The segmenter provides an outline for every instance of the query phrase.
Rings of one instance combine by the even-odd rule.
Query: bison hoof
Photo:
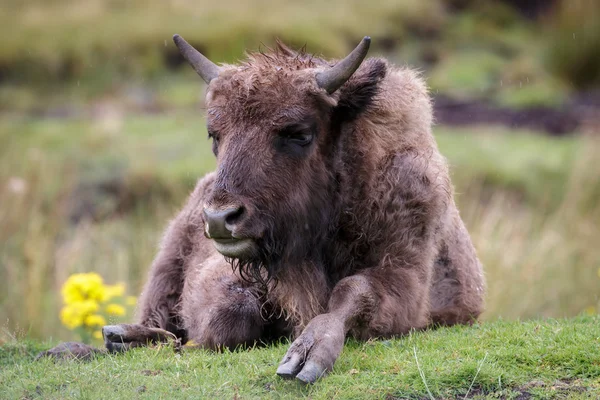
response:
[[[344,324],[336,318],[329,314],[322,314],[312,319],[303,332],[292,344],[280,364],[277,370],[277,374],[282,377],[288,379],[296,378],[305,384],[313,383],[326,374],[331,370],[342,349],[344,341]]]
[[[58,360],[88,360],[97,354],[103,354],[104,350],[97,349],[82,343],[74,342],[65,342],[49,350],[43,351],[36,356],[35,360],[38,360],[44,357],[49,357]]]

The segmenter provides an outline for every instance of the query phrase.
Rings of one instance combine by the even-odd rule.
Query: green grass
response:
[[[431,73],[428,82],[433,91],[444,93],[454,97],[463,99],[482,98],[489,96],[499,85],[498,78],[502,70],[506,65],[505,60],[501,57],[488,50],[478,50],[476,51],[467,51],[457,52],[443,59]]]
[[[274,398],[348,399],[399,398],[428,399],[430,394],[436,398],[463,398],[467,393],[475,398],[517,398],[528,393],[533,399],[594,398],[600,397],[600,348],[597,344],[600,337],[600,319],[596,317],[579,317],[569,320],[535,320],[524,322],[497,321],[469,327],[455,327],[415,333],[393,340],[361,342],[349,341],[330,375],[310,387],[276,377],[275,370],[287,347],[286,343],[260,348],[221,353],[187,349],[181,354],[175,354],[170,347],[139,349],[120,355],[100,356],[89,362],[53,362],[49,360],[33,361],[34,355],[51,344],[27,341],[11,340],[0,347],[0,383],[4,398],[80,398],[84,399],[177,398]]]
[[[565,186],[573,171],[575,159],[582,154],[588,140],[574,137],[553,138],[520,130],[508,130],[503,127],[478,127],[451,129],[440,126],[436,131],[436,137],[440,150],[448,158],[452,168],[453,182],[460,190],[476,182],[491,188],[499,188],[525,199],[531,204],[548,204],[548,211],[560,204],[566,195]]]

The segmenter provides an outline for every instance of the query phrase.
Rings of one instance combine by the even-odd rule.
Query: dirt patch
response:
[[[142,370],[141,373],[142,375],[149,376],[155,376],[160,374],[162,372],[159,370]]]
[[[495,124],[508,126],[512,128],[523,128],[546,132],[553,135],[565,135],[576,131],[584,126],[600,124],[600,92],[583,93],[574,97],[561,108],[543,107],[535,107],[519,109],[500,107],[484,100],[459,100],[443,96],[437,96],[434,100],[434,114],[437,124],[453,125],[457,126],[479,124]]]
[[[563,135],[573,133],[589,126],[596,130],[600,125],[600,89],[577,93],[559,107],[547,107],[541,106],[525,108],[513,108],[497,106],[491,100],[479,99],[462,100],[440,95],[434,97],[434,114],[437,124],[459,126],[479,124],[484,125],[496,124],[516,128],[524,128],[547,133],[553,135]],[[98,120],[105,118],[106,109],[115,108],[125,114],[158,114],[171,112],[175,106],[163,103],[152,91],[139,87],[118,94],[113,104],[107,100],[100,104],[68,105],[25,111],[22,115],[43,118],[80,118]],[[197,104],[190,104],[186,106],[176,106],[178,110],[196,113]]]

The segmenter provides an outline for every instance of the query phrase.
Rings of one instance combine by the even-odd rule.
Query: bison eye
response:
[[[312,142],[313,138],[313,134],[308,132],[295,132],[297,133],[290,134],[283,136],[282,134],[282,138],[289,143],[295,145],[299,146],[304,147],[308,145]]]
[[[278,147],[294,150],[300,150],[311,144],[314,138],[314,133],[315,129],[311,126],[307,126],[303,125],[292,125],[282,129],[278,133]]]

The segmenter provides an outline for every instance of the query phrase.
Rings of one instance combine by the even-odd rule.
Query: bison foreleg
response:
[[[312,383],[331,370],[342,350],[346,334],[351,329],[361,320],[369,319],[376,305],[376,300],[367,279],[361,276],[352,276],[341,281],[336,285],[329,302],[328,313],[322,314],[312,319],[298,338],[294,341],[278,367],[277,374],[285,378],[296,378],[305,383]]]
[[[424,328],[427,324],[427,313],[423,299],[427,294],[420,283],[416,271],[402,268],[364,269],[360,274],[345,278],[336,284],[328,303],[328,312],[320,315],[311,320],[302,333],[292,344],[282,361],[277,371],[279,375],[287,378],[294,377],[306,383],[312,383],[331,370],[342,349],[345,338],[348,333],[360,339],[391,336],[406,333],[413,329]]]
[[[118,325],[113,325],[105,326],[102,330],[106,349],[110,352],[122,352],[132,348],[173,341],[176,347],[180,346],[180,340],[171,332],[158,328],[151,328],[138,324],[122,324]]]

